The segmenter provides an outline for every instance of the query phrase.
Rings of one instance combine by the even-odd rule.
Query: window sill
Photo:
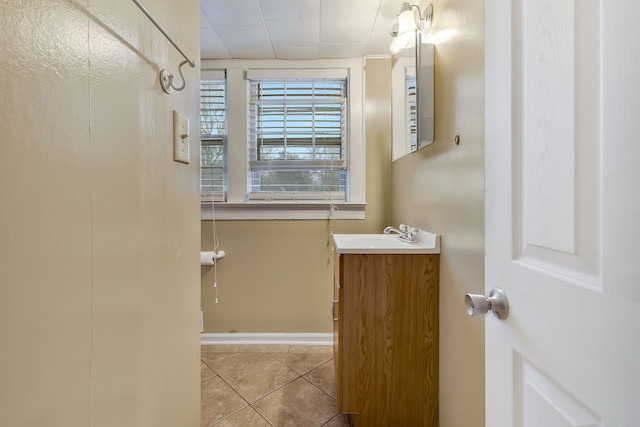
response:
[[[213,210],[210,202],[202,202],[201,207],[201,220],[213,220],[215,211],[215,220],[329,220],[330,204],[326,202],[259,202],[231,203],[225,202],[215,203]],[[338,208],[334,213],[334,219],[365,219],[365,203],[348,203],[342,202],[333,204]]]

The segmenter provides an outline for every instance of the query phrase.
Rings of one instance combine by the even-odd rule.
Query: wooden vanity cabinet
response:
[[[438,425],[438,353],[439,255],[427,254],[349,254],[336,254],[334,281],[334,359],[336,376],[338,407],[343,413],[351,414],[355,427],[417,427]]]

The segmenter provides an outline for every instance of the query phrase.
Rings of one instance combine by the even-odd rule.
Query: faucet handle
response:
[[[409,242],[413,242],[417,241],[418,230],[417,228],[410,225],[405,224],[401,224],[399,225],[399,229],[403,234],[404,232],[404,236],[400,236],[401,240]]]
[[[407,228],[406,233],[410,240],[414,240],[417,238],[418,230],[416,227],[411,226],[407,226]]]

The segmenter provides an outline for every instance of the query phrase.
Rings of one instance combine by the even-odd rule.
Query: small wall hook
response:
[[[176,49],[182,55],[185,60],[179,64],[178,70],[183,84],[179,87],[173,86],[174,75],[166,69],[162,69],[159,76],[161,87],[165,93],[170,94],[170,90],[179,91],[184,90],[186,83],[181,68],[188,63],[192,69],[195,67],[195,62],[190,59],[153,17],[145,7],[141,4],[139,0],[132,0],[136,5]]]
[[[185,88],[186,82],[183,74],[181,69],[185,64],[189,63],[193,67],[196,65],[187,60],[183,60],[179,65],[178,69],[182,82],[181,86],[179,87],[174,86],[174,75],[170,71],[166,69],[162,69],[160,72],[160,84],[162,88],[165,93],[170,94],[171,90],[177,91],[181,91]]]

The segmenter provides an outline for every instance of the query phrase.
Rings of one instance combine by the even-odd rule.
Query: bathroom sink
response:
[[[423,230],[418,230],[417,241],[411,243],[400,240],[399,236],[394,234],[334,234],[333,238],[336,250],[340,254],[356,253],[367,254],[440,254],[440,236]]]

